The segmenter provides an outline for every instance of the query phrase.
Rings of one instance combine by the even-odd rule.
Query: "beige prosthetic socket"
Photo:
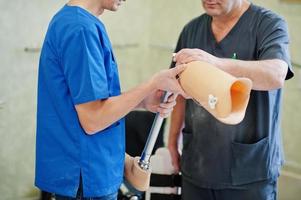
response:
[[[149,188],[151,171],[150,169],[146,171],[146,170],[141,169],[138,163],[139,161],[139,157],[135,157],[135,158],[132,157],[127,154],[125,154],[125,172],[124,170],[125,177],[130,184],[138,190],[141,191],[145,191]]]
[[[252,86],[251,80],[247,78],[237,78],[206,62],[199,61],[195,61],[187,64],[187,68],[179,75],[179,80],[183,90],[217,119],[222,122],[228,124],[238,124],[243,120],[249,99]]]

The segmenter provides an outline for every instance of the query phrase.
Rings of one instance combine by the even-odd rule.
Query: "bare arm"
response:
[[[169,70],[164,70],[160,72],[155,75],[148,81],[140,85],[133,89],[118,96],[112,97],[105,100],[99,100],[91,102],[76,105],[75,107],[82,127],[87,134],[94,134],[106,128],[124,116],[133,109],[139,105],[144,105],[147,109],[148,105],[141,103],[146,97],[153,98],[152,95],[148,97],[151,94],[156,95],[155,91],[159,90],[163,90],[170,91],[174,93],[180,93],[185,95],[178,83],[175,76],[186,68],[184,66],[180,66]],[[158,106],[156,111],[165,113],[166,112],[170,112],[172,108],[175,104],[175,97],[173,96],[169,98],[169,102],[163,105]],[[150,104],[147,100],[146,102]]]
[[[256,61],[247,61],[228,59],[220,59],[218,66],[221,69],[231,74],[236,77],[245,77],[250,78],[253,82],[253,90],[268,90],[277,89],[283,87],[288,68],[288,64],[279,59],[266,60]]]
[[[178,141],[179,135],[181,132],[182,127],[183,127],[185,115],[185,105],[186,101],[183,97],[179,96],[177,98],[177,103],[171,115],[171,119],[170,126],[168,142],[168,149],[169,149],[172,160],[172,163],[177,173],[179,170],[179,162],[180,156],[178,150]]]
[[[179,134],[181,133],[181,130],[183,126],[185,115],[185,103],[186,101],[182,96],[178,96],[176,102],[177,100],[177,103],[171,115],[171,119],[170,126],[169,134],[168,145],[173,145],[177,143]]]
[[[82,104],[76,105],[76,110],[78,114],[80,122],[83,128],[87,134],[93,134],[106,128],[118,120],[123,117],[134,108],[145,98],[147,94],[153,92],[154,88],[150,83],[145,83],[129,91],[118,96],[112,97],[105,100],[100,100],[86,103]]]

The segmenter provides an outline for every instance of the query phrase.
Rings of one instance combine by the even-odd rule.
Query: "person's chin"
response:
[[[112,9],[112,11],[117,11],[119,9],[119,5],[115,5]]]
[[[208,14],[210,16],[219,16],[220,14],[220,12],[216,10],[210,9],[206,9],[206,14]]]
[[[114,7],[116,6],[113,7],[109,9],[108,10],[113,12],[118,11],[118,6]]]

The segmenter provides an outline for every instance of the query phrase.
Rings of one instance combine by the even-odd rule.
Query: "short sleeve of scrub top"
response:
[[[98,99],[105,99],[109,97],[109,93],[108,84],[104,62],[103,50],[99,41],[99,37],[95,31],[83,27],[79,27],[67,37],[66,36],[66,41],[63,41],[61,58],[63,69],[66,79],[74,104],[79,104],[97,100]]]
[[[259,39],[257,44],[258,46],[258,50],[257,54],[259,60],[274,59],[279,59],[285,61],[288,65],[288,71],[286,77],[287,80],[293,77],[293,73],[290,58],[289,49],[289,45],[288,28],[286,23],[283,19],[271,15],[266,17],[260,22],[258,34],[259,34]]]

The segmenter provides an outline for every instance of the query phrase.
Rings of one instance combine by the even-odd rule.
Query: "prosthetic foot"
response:
[[[140,191],[145,191],[148,189],[150,181],[151,170],[150,169],[146,170],[141,168],[139,165],[139,157],[137,157],[133,158],[127,154],[125,156],[125,172],[124,170],[125,177],[131,185]]]

